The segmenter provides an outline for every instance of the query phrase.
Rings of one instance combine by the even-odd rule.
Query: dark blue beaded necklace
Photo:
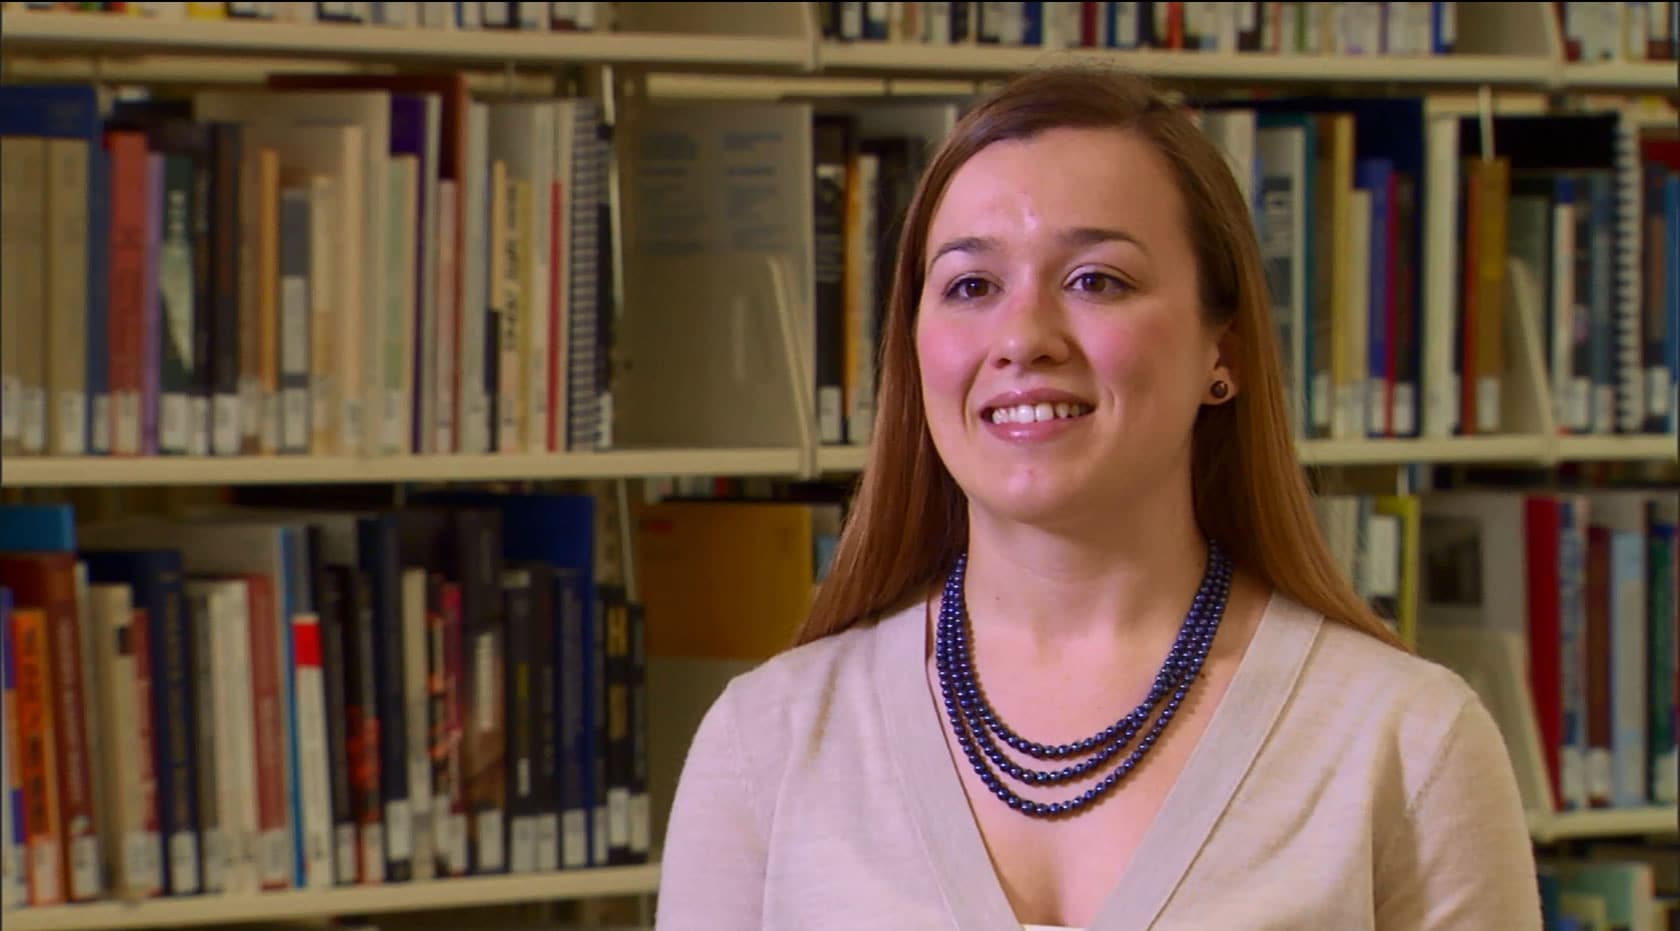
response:
[[[1071,744],[1043,745],[1024,739],[1004,724],[987,702],[974,676],[964,596],[966,554],[959,555],[945,582],[936,634],[936,666],[944,705],[958,744],[986,788],[1012,809],[1030,817],[1053,818],[1075,814],[1110,791],[1142,761],[1178,709],[1198,675],[1222,619],[1229,590],[1231,565],[1228,557],[1217,544],[1210,541],[1206,568],[1199,588],[1177,636],[1146,697],[1133,710],[1100,732]],[[1026,785],[1058,785],[1088,776],[1129,745],[1164,699],[1166,705],[1130,754],[1085,792],[1062,802],[1040,803],[1019,797],[987,765],[987,760],[1007,777]],[[1058,761],[1098,751],[1080,763],[1058,769],[1032,770],[1019,765],[1001,752],[993,736],[1010,748],[1034,759]]]

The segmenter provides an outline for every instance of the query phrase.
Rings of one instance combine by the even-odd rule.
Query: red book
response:
[[[108,372],[111,407],[112,454],[135,455],[142,454],[141,401],[144,389],[145,353],[145,303],[147,244],[148,155],[145,134],[139,131],[113,130],[104,134],[109,163],[108,298]]]
[[[77,902],[100,898],[103,885],[102,860],[94,810],[86,728],[86,687],[83,680],[75,574],[75,556],[70,553],[49,553],[16,553],[0,556],[0,584],[12,588],[16,605],[42,609],[45,618],[50,660],[49,678],[52,689],[51,716],[56,758],[58,815],[64,830],[60,852],[67,900]]]
[[[1526,597],[1528,608],[1529,686],[1538,725],[1554,810],[1562,810],[1561,753],[1563,738],[1563,718],[1561,649],[1562,645],[1559,572],[1560,518],[1558,500],[1536,494],[1526,499],[1524,520]]]

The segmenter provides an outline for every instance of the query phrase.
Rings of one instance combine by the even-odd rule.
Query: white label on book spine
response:
[[[589,865],[588,820],[586,810],[569,810],[563,813],[561,824],[563,852],[562,857],[562,868],[579,868]]]
[[[1501,429],[1501,381],[1496,377],[1484,377],[1477,380],[1476,399],[1477,431],[1482,433],[1497,432]]]
[[[31,885],[34,891],[33,899],[50,902],[61,900],[63,894],[58,881],[61,873],[59,847],[54,840],[41,840],[32,844],[31,852],[33,856],[29,874]]]
[[[73,838],[71,848],[71,895],[77,901],[94,898],[100,895],[102,871],[99,852],[99,839],[93,835],[84,835]]]
[[[220,892],[227,888],[226,874],[228,869],[230,852],[226,833],[217,826],[204,831],[204,860],[205,892]]]
[[[22,415],[20,419],[23,449],[27,452],[37,453],[46,451],[46,392],[41,386],[29,386],[22,391]]]
[[[0,852],[0,908],[9,909],[21,906],[27,902],[27,893],[22,887],[24,876],[24,863],[21,849],[13,844],[9,836],[0,839],[4,845]]]
[[[160,403],[159,448],[162,453],[182,453],[187,451],[189,442],[188,431],[189,398],[184,394],[178,393],[163,394]]]
[[[210,454],[211,442],[210,398],[201,396],[191,396],[190,401],[188,423],[189,440],[188,453],[195,456],[206,456]]]
[[[1607,801],[1613,797],[1613,776],[1612,755],[1609,749],[1601,748],[1589,748],[1587,754],[1587,787],[1589,799]]]
[[[240,452],[242,404],[239,394],[217,394],[214,400],[213,439],[215,455],[236,455]]]
[[[1670,409],[1669,403],[1670,373],[1666,365],[1647,368],[1647,413],[1651,416],[1667,416]]]
[[[413,850],[412,815],[408,799],[389,801],[385,806],[386,848],[392,861],[399,861],[411,859]]]
[[[196,839],[192,832],[183,831],[171,835],[169,842],[169,866],[171,873],[170,889],[173,894],[178,895],[198,892],[200,870]]]
[[[382,439],[385,450],[390,453],[400,453],[406,451],[408,445],[407,438],[404,434],[404,424],[403,411],[406,400],[404,392],[397,390],[388,390],[385,395],[385,409],[383,419],[383,434]]]
[[[22,410],[21,393],[22,383],[20,379],[14,376],[6,376],[0,379],[0,436],[9,441],[20,438],[22,433],[21,414]]]
[[[511,819],[512,846],[510,872],[517,873],[529,873],[535,871],[535,826],[531,816],[517,816]]]
[[[449,866],[452,873],[459,874],[465,873],[469,867],[468,848],[468,821],[465,813],[457,813],[447,816],[447,840],[442,849],[447,852]]]
[[[1585,766],[1580,749],[1575,747],[1562,747],[1559,755],[1560,767],[1559,779],[1561,800],[1566,807],[1586,807],[1588,803],[1585,781]]]
[[[1366,393],[1367,405],[1366,434],[1371,435],[1385,435],[1388,431],[1389,414],[1386,379],[1374,378],[1369,381]]]
[[[340,450],[342,454],[351,454],[360,449],[363,432],[362,404],[359,399],[345,398],[343,409],[343,416],[341,421]]]
[[[91,425],[91,438],[92,450],[97,453],[110,451],[112,447],[112,398],[110,394],[100,393],[94,397]]]
[[[629,793],[626,787],[611,787],[607,792],[608,810],[608,829],[609,843],[612,848],[627,848],[629,841]]]
[[[1596,433],[1613,433],[1615,429],[1615,390],[1613,386],[1595,384],[1593,388],[1594,407],[1591,430]]]
[[[58,400],[59,431],[58,436],[59,441],[54,451],[57,455],[83,455],[86,451],[86,395],[79,391],[61,391]]]
[[[361,834],[362,844],[361,860],[363,867],[363,875],[358,878],[364,883],[382,882],[385,875],[385,851],[384,834],[380,823],[363,825]]]
[[[281,444],[281,399],[278,393],[264,392],[261,398],[261,421],[259,433],[260,449],[266,454],[271,454],[279,451]]]
[[[136,455],[142,452],[140,397],[139,392],[125,391],[116,395],[116,431],[113,441],[113,448],[117,453]]]
[[[504,848],[502,814],[501,810],[491,810],[478,813],[476,834],[478,858],[481,871],[496,871],[502,869]]]
[[[819,389],[818,398],[819,441],[823,443],[840,443],[845,441],[842,417],[843,398],[840,388],[828,386]]]
[[[264,885],[279,883],[290,884],[292,868],[291,845],[288,831],[284,829],[271,829],[261,834],[262,859],[262,881]]]
[[[135,830],[125,833],[123,845],[123,869],[129,891],[146,894],[155,889],[161,884],[158,837],[155,833]]]
[[[281,448],[289,452],[308,452],[310,445],[310,397],[307,389],[291,388],[282,392],[281,411],[280,419],[282,427]]]
[[[1569,380],[1567,393],[1568,411],[1566,426],[1575,432],[1585,432],[1591,429],[1591,398],[1592,392],[1590,380],[1583,378],[1574,378]]]
[[[357,881],[356,868],[356,827],[354,823],[344,823],[335,827],[335,871],[337,883],[341,885],[353,884]]]
[[[1417,431],[1417,407],[1415,386],[1410,383],[1398,383],[1395,387],[1393,414],[1393,430],[1396,435],[1403,436],[1414,435]]]
[[[1328,373],[1319,373],[1312,376],[1311,423],[1315,428],[1328,429],[1331,425],[1331,383]]]
[[[634,852],[647,852],[651,848],[650,799],[646,793],[636,793],[631,796],[629,809],[630,827],[630,849]]]
[[[535,857],[535,867],[538,872],[549,872],[559,869],[559,820],[557,814],[551,812],[533,817]]]
[[[592,832],[591,836],[592,848],[591,854],[593,863],[603,865],[607,862],[609,850],[608,829],[608,812],[606,806],[600,806],[592,809]]]

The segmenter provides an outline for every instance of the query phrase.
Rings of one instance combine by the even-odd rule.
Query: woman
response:
[[[657,917],[659,929],[1022,928],[1539,928],[1537,878],[1513,772],[1492,719],[1461,679],[1404,651],[1338,572],[1316,529],[1290,439],[1266,294],[1248,210],[1220,152],[1175,108],[1134,77],[1058,68],[1025,75],[965,116],[933,160],[907,212],[883,339],[879,425],[849,524],[796,647],[733,681],[708,712],[690,747],[668,825]]]

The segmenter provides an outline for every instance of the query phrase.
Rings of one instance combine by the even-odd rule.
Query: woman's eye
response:
[[[969,277],[960,279],[952,284],[947,290],[945,296],[950,299],[967,300],[976,300],[989,295],[990,283],[980,278]]]
[[[1125,283],[1111,275],[1095,272],[1086,272],[1075,277],[1074,283],[1076,290],[1100,294],[1116,294],[1126,289]]]

